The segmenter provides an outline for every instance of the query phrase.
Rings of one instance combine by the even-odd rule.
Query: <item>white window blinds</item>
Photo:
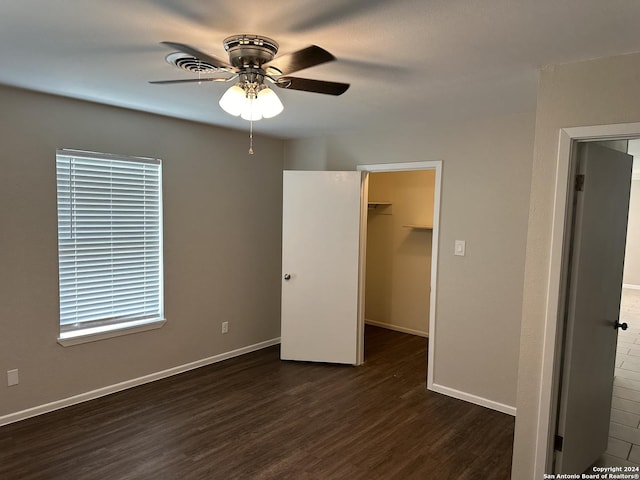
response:
[[[161,160],[123,157],[58,149],[56,157],[57,189],[60,311],[60,332],[65,332],[148,319],[157,319],[163,316]]]

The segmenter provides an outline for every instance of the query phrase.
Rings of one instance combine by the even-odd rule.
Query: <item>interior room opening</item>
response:
[[[380,328],[425,338],[425,360],[429,328],[433,225],[434,211],[435,169],[421,170],[377,172],[370,172],[368,179],[368,202],[365,293],[365,362],[368,342],[376,330]]]
[[[612,466],[640,466],[640,247],[640,173],[640,139],[628,140],[626,152],[634,157],[633,164],[627,231],[619,322],[628,326],[626,330],[619,329],[617,343],[608,446],[605,455],[599,460],[600,464]],[[613,147],[615,142],[604,142],[603,145]]]
[[[640,140],[577,141],[576,169],[571,245],[568,255],[564,336],[561,360],[562,372],[560,377],[553,469],[556,473],[591,473],[591,465],[618,467],[640,467],[640,253],[637,246],[640,241]],[[587,357],[598,359],[595,363],[584,362]],[[589,411],[590,422],[580,420]],[[620,219],[612,223],[612,216]]]

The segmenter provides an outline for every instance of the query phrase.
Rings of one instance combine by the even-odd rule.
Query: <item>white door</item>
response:
[[[619,316],[631,175],[633,157],[592,143],[579,144],[578,175],[584,175],[582,190],[578,186],[575,196],[574,222],[567,305],[567,317],[558,429],[558,434],[562,439],[561,451],[557,452],[556,469],[558,473],[580,474],[588,468],[606,451],[614,374],[617,333],[616,326]]]
[[[366,221],[365,185],[362,172],[349,171],[339,172],[285,171],[283,177],[283,222],[281,344],[281,359],[348,364],[361,363],[361,300],[360,290],[361,222]]]

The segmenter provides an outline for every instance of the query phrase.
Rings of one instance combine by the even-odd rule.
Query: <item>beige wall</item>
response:
[[[631,285],[640,287],[640,186],[640,140],[633,140],[629,142],[628,153],[634,156],[633,172],[630,198],[628,228],[625,255],[624,276],[623,283],[626,285]]]
[[[420,124],[389,123],[385,128],[349,134],[288,142],[286,148],[285,168],[294,169],[350,170],[361,164],[443,160],[436,315],[437,323],[435,353],[434,383],[502,405],[515,406],[526,232],[534,124],[534,114],[530,113],[452,123]],[[459,257],[452,255],[455,239],[467,240],[467,256]]]
[[[406,332],[428,336],[429,304],[431,265],[431,231],[406,228],[408,224],[433,225],[433,202],[435,183],[435,170],[419,171],[370,173],[369,178],[369,201],[390,201],[392,206],[369,209],[368,222],[366,270],[365,318],[377,324],[383,324]]]
[[[640,179],[632,179],[629,209],[629,211],[625,257],[623,283],[628,286],[640,287]]]
[[[278,337],[280,306],[281,196],[283,141],[257,137],[254,156],[247,156],[248,134],[152,115],[3,87],[0,96],[0,416],[12,413]],[[161,158],[163,162],[164,197],[166,325],[161,329],[65,348],[57,344],[58,326],[55,149],[60,147]],[[4,371],[16,368],[20,371],[20,385],[7,388]],[[229,334],[220,335],[220,322],[230,321]]]
[[[564,127],[640,122],[640,104],[637,99],[640,82],[640,55],[636,54],[570,64],[545,67],[542,71],[539,85],[532,181],[531,191],[523,305],[516,425],[512,479],[532,479],[536,439],[536,425],[541,385],[541,369],[546,299],[549,276],[550,245],[559,130]]]

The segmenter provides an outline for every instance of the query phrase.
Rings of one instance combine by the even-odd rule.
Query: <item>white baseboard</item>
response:
[[[432,384],[428,386],[429,390],[472,403],[516,417],[516,407],[511,406],[480,397],[464,392],[451,388],[436,384]]]
[[[73,405],[81,403],[114,393],[158,380],[222,361],[248,353],[272,346],[280,343],[280,337],[258,343],[175,367],[91,391],[31,408],[0,417],[0,426],[12,423],[46,413]]]
[[[407,328],[395,325],[384,323],[366,319],[365,322],[367,324],[404,333],[415,335],[423,337],[428,337],[428,332],[417,330]]]
[[[623,288],[635,290],[640,290],[640,285],[630,284],[623,284]]]

